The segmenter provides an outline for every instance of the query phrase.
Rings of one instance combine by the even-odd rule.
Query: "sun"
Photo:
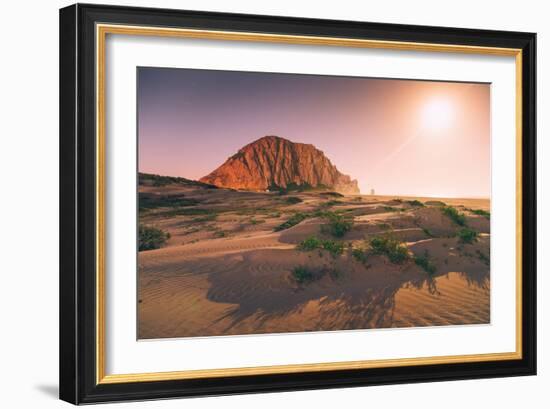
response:
[[[453,104],[449,99],[443,98],[434,98],[430,100],[423,106],[421,116],[423,128],[427,130],[439,131],[449,129],[453,124],[455,117],[455,108]]]

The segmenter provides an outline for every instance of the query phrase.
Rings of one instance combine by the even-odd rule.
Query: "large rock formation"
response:
[[[206,183],[220,187],[246,190],[261,191],[276,188],[286,188],[290,186],[300,186],[325,187],[343,194],[360,194],[356,181],[341,173],[337,169],[323,153],[311,144],[295,143],[283,138],[275,136],[265,136],[245,146],[214,171],[200,179],[200,182]]]

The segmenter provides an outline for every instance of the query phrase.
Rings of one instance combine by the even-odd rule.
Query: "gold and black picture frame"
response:
[[[536,374],[536,34],[530,33],[78,4],[60,9],[60,399],[74,404],[482,378]]]

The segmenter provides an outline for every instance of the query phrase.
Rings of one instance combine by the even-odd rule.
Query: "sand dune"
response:
[[[465,244],[456,236],[461,227],[444,215],[438,205],[417,207],[399,198],[362,196],[336,198],[314,192],[296,193],[301,200],[292,202],[276,195],[226,191],[222,189],[209,191],[188,187],[177,189],[172,186],[169,191],[208,204],[211,213],[190,212],[167,216],[165,208],[144,213],[139,221],[163,228],[172,235],[166,247],[139,253],[138,338],[152,338],[385,328],[489,323],[490,317],[489,244],[489,220],[470,209],[489,209],[488,199],[440,199],[460,210],[469,226],[478,232],[477,240]],[[385,255],[371,255],[365,263],[353,257],[351,249],[368,242],[370,238],[390,235],[406,245],[411,255],[427,255],[436,272],[430,273],[412,261],[401,264],[393,263]],[[333,240],[322,227],[326,223],[318,209],[327,209],[353,219],[353,228],[338,240],[346,245],[342,255],[332,255],[327,250],[299,251],[296,245],[310,236]],[[292,271],[305,265],[315,278],[307,282],[298,282]],[[298,224],[279,231],[275,228],[298,213],[307,215]]]

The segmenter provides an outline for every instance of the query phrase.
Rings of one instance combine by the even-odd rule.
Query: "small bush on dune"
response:
[[[352,251],[352,255],[354,259],[361,263],[366,264],[368,260],[368,252],[363,249],[358,248],[354,248]]]
[[[324,217],[328,219],[328,225],[323,226],[323,231],[335,237],[343,237],[353,226],[353,219],[340,214],[335,213],[331,212],[327,212]]]
[[[299,250],[306,251],[310,251],[321,248],[322,244],[321,240],[314,236],[310,236],[301,242],[297,247]]]
[[[465,216],[453,207],[449,206],[446,206],[442,208],[442,212],[448,217],[456,224],[460,226],[465,226],[466,222]]]
[[[414,256],[414,260],[415,264],[424,269],[427,273],[431,275],[435,273],[436,272],[436,268],[434,264],[430,261],[429,256],[427,251],[423,254],[425,255],[420,255]]]
[[[339,242],[332,240],[323,240],[322,244],[322,248],[325,250],[329,251],[333,257],[335,257],[342,254],[344,249],[344,244],[343,242]]]
[[[421,201],[417,200],[407,200],[406,203],[407,203],[411,206],[416,207],[425,207],[425,206]]]
[[[373,254],[378,254],[387,256],[392,263],[398,264],[402,264],[410,258],[409,254],[408,249],[405,244],[396,239],[388,237],[376,237],[370,240],[370,247]]]
[[[490,219],[490,212],[480,209],[466,209],[468,210],[474,214],[485,217],[485,218]]]
[[[339,242],[332,240],[322,240],[314,236],[310,236],[297,245],[297,249],[303,251],[312,251],[318,249],[323,249],[329,252],[333,257],[343,254],[344,246],[344,242]]]
[[[477,241],[479,235],[477,231],[467,228],[462,228],[457,234],[457,236],[462,243],[470,244]]]
[[[298,266],[293,269],[292,274],[293,278],[299,283],[301,284],[312,281],[314,279],[315,275],[312,271],[303,266]]]
[[[295,196],[290,196],[285,199],[285,201],[287,204],[291,204],[291,205],[303,202],[304,201],[300,198]]]
[[[323,194],[328,196],[339,197],[344,197],[344,195],[340,193],[332,191],[327,191],[329,192],[324,192]]]
[[[310,216],[306,213],[296,213],[286,221],[283,223],[279,225],[274,228],[274,231],[281,231],[292,227],[298,224]]]
[[[157,228],[143,225],[139,225],[139,251],[151,250],[161,248],[166,242],[170,237],[169,233]]]

